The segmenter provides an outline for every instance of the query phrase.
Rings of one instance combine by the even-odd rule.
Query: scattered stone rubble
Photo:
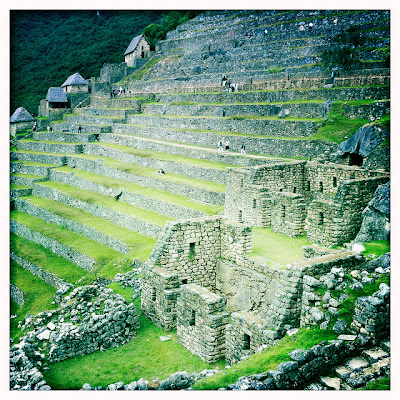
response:
[[[29,361],[34,360],[37,367],[46,368],[47,364],[69,358],[109,348],[117,347],[130,341],[136,335],[136,331],[139,327],[139,316],[134,304],[128,302],[120,295],[98,284],[94,284],[76,288],[67,296],[61,299],[59,308],[49,311],[44,311],[34,316],[28,315],[20,328],[24,331],[28,331],[18,344],[11,348],[12,354],[26,356]],[[21,384],[12,377],[11,387],[21,389]],[[39,382],[29,381],[24,386],[35,385]],[[29,362],[21,370],[32,369]],[[16,361],[11,365],[15,364],[14,371],[18,371],[19,365]]]

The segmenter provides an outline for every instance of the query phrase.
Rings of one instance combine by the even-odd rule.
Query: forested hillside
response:
[[[98,12],[94,10],[77,11],[69,10],[15,10],[10,12],[10,53],[11,91],[10,116],[17,107],[22,106],[36,116],[40,99],[45,98],[48,88],[54,86],[60,86],[71,74],[78,72],[86,79],[92,77],[99,76],[100,67],[106,62],[123,62],[125,50],[134,36],[144,32],[145,28],[150,26],[145,33],[150,35],[149,39],[154,43],[155,39],[162,39],[167,31],[174,28],[192,16],[193,12],[180,11],[144,10],[102,10]]]

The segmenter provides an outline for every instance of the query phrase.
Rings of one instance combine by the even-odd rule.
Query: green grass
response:
[[[23,333],[18,327],[18,322],[23,320],[27,314],[36,314],[46,309],[50,310],[56,308],[57,304],[52,304],[56,289],[50,286],[43,281],[24,269],[14,262],[12,261],[10,265],[10,282],[16,286],[24,292],[24,298],[25,302],[23,306],[19,307],[13,300],[11,303],[10,313],[18,316],[10,320],[10,337],[17,340]]]
[[[233,167],[236,165],[231,165],[221,162],[217,162],[206,160],[177,155],[146,150],[144,149],[139,149],[127,146],[104,143],[99,144],[99,146],[103,146],[117,150],[140,157],[150,158],[155,160],[166,161],[171,161],[173,162],[187,164],[205,168],[226,170],[229,167]]]
[[[365,243],[364,242],[365,249],[364,253],[363,251],[364,256],[369,257],[370,254],[374,254],[378,257],[388,252],[390,252],[390,242],[387,240],[376,240],[378,241],[373,241]]]
[[[337,336],[331,331],[323,331],[316,327],[308,330],[305,328],[301,328],[296,335],[290,337],[286,336],[275,345],[260,353],[254,354],[247,359],[236,364],[230,368],[222,372],[201,380],[193,385],[194,390],[214,390],[234,383],[242,376],[246,376],[254,374],[263,373],[275,369],[282,362],[292,360],[288,354],[293,350],[301,348],[306,349],[325,340],[335,339]]]
[[[368,119],[355,119],[347,118],[344,114],[344,103],[340,102],[340,103],[335,102],[332,107],[331,111],[328,115],[327,120],[310,139],[329,141],[327,142],[341,143],[353,135],[356,131],[369,122]],[[351,105],[351,102],[347,103]]]
[[[223,206],[219,206],[196,203],[185,197],[180,195],[177,195],[150,187],[142,186],[126,181],[115,179],[110,180],[110,178],[105,176],[95,174],[82,170],[76,169],[69,169],[69,167],[62,167],[61,171],[69,172],[73,173],[77,177],[91,181],[109,188],[117,188],[126,189],[127,191],[151,198],[172,203],[177,205],[196,210],[201,211],[209,215],[214,215],[222,211],[223,211]],[[126,170],[128,164],[121,163],[126,166],[118,169]]]
[[[365,285],[363,289],[357,290],[352,290],[348,288],[344,291],[350,296],[341,303],[338,309],[338,318],[343,320],[350,326],[352,321],[355,308],[355,302],[359,296],[360,297],[369,296],[379,290],[379,286],[381,283],[385,283],[390,287],[390,274],[382,274],[373,284]],[[332,296],[338,297],[341,292],[336,291],[332,291]]]
[[[83,254],[85,254],[93,258],[98,266],[97,271],[107,277],[116,275],[115,269],[113,263],[119,262],[123,264],[130,262],[126,260],[126,256],[112,249],[92,240],[77,234],[62,227],[57,225],[48,223],[38,218],[14,210],[10,214],[11,219],[25,226],[30,229],[59,242]]]
[[[83,190],[72,186],[52,181],[46,181],[39,184],[55,189],[53,190],[59,191],[85,202],[93,204],[97,206],[101,206],[112,209],[118,212],[132,216],[146,222],[151,223],[160,227],[164,227],[167,221],[172,220],[172,218],[169,218],[161,214],[156,213],[152,211],[145,210],[117,200],[112,197],[99,194],[95,192]]]
[[[142,261],[146,260],[150,254],[155,244],[156,239],[140,234],[101,218],[96,217],[89,213],[84,211],[61,203],[56,201],[32,196],[21,197],[36,206],[42,208],[59,216],[68,219],[97,230],[104,234],[117,239],[124,243],[132,249],[127,255],[132,259],[136,258]]]
[[[361,390],[390,390],[391,387],[390,382],[390,374],[389,376],[381,378],[379,378],[376,380],[369,383],[364,388],[358,389]]]
[[[10,235],[10,249],[19,256],[37,265],[47,272],[51,273],[68,282],[74,284],[86,274],[86,271],[65,259],[55,254],[49,250],[38,244],[30,241],[11,232]]]
[[[293,238],[274,232],[269,228],[261,228],[253,227],[253,246],[252,255],[264,257],[274,262],[285,265],[291,262],[303,259],[303,255],[302,246],[310,245],[311,244],[307,239],[305,235],[297,238]]]
[[[124,85],[130,82],[135,81],[141,80],[145,74],[149,72],[161,59],[154,57],[148,61],[139,69],[135,71],[131,74],[125,77],[124,79],[117,83],[118,84]]]
[[[92,156],[89,158],[85,156],[79,156],[79,157],[97,160],[101,159],[104,160],[103,165],[122,170],[126,172],[130,173],[155,179],[158,179],[173,183],[196,187],[212,191],[215,191],[225,193],[225,185],[213,182],[192,178],[187,177],[180,175],[174,174],[167,171],[165,175],[157,175],[155,169],[148,167],[144,167],[136,165],[137,164],[126,163],[111,159],[107,159],[106,157]]]
[[[93,386],[100,386],[104,387],[111,383],[122,381],[126,384],[141,378],[152,380],[158,377],[161,381],[176,371],[199,372],[207,368],[224,368],[224,361],[214,364],[207,364],[176,343],[176,332],[164,332],[141,314],[140,319],[141,328],[137,331],[137,336],[126,345],[103,352],[98,352],[66,360],[50,365],[50,369],[44,372],[44,378],[53,389],[80,389],[84,383],[89,383]],[[168,335],[173,339],[164,343],[159,340],[160,335]],[[140,300],[134,300],[136,307],[140,310]]]

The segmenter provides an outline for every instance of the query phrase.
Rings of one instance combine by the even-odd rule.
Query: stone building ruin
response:
[[[377,187],[387,181],[388,175],[382,172],[365,170],[356,167],[333,164],[323,164],[316,161],[293,161],[289,162],[236,169],[230,168],[227,173],[227,186],[225,206],[225,215],[231,220],[237,222],[245,222],[261,228],[270,227],[274,231],[292,237],[300,236],[307,232],[308,239],[312,242],[327,246],[331,245],[342,244],[353,239],[360,229],[362,212],[371,199]]]

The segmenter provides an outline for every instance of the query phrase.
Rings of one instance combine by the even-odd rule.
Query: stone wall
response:
[[[64,281],[64,280],[49,272],[43,270],[40,266],[36,265],[12,252],[10,254],[10,259],[14,261],[23,268],[25,269],[45,282],[49,285],[64,292],[64,293],[74,286],[73,285]]]
[[[94,205],[94,204],[77,199],[67,194],[42,185],[35,185],[32,194],[35,196],[57,201],[67,205],[81,209],[95,216],[100,217],[131,230],[135,230],[135,231],[148,236],[157,237],[162,228],[145,222],[133,216],[116,211],[110,208]]]
[[[100,81],[102,82],[106,82],[109,84],[111,84],[120,80],[120,79],[126,75],[126,67],[127,67],[126,63],[104,63],[100,71]]]
[[[25,301],[24,298],[24,293],[21,289],[14,285],[10,283],[10,293],[11,299],[15,301],[18,305],[20,307],[22,307],[23,306]]]
[[[288,140],[277,138],[255,137],[228,135],[224,135],[220,133],[208,131],[207,127],[202,131],[173,129],[169,127],[162,127],[144,126],[125,124],[113,124],[113,133],[131,135],[137,135],[157,139],[203,146],[215,149],[220,140],[224,141],[229,138],[231,151],[239,152],[243,142],[248,153],[262,154],[281,157],[319,157],[326,151],[334,152],[337,148],[337,144],[313,140],[295,139]]]
[[[129,123],[135,125],[148,125],[160,127],[195,129],[209,130],[225,132],[239,132],[243,134],[286,137],[307,137],[313,135],[317,130],[320,124],[316,121],[310,120],[301,120],[262,118],[247,119],[238,117],[237,118],[219,117],[203,117],[199,116],[195,117],[153,116],[135,114],[130,116]]]
[[[209,363],[214,362],[224,357],[225,351],[225,328],[229,320],[229,313],[224,311],[225,299],[196,284],[188,284],[182,286],[180,295],[177,302],[177,341],[191,352],[203,360]]]
[[[104,165],[102,160],[89,160],[77,157],[69,156],[67,162],[69,166],[79,168],[97,174],[110,177],[114,179],[119,179],[134,183],[142,186],[151,187],[161,190],[167,191],[171,193],[179,195],[203,202],[218,205],[224,205],[225,193],[221,192],[213,191],[199,187],[176,183],[168,180],[160,179],[154,170],[154,178],[150,176],[139,175],[119,169]]]
[[[27,316],[22,330],[27,332],[18,345],[20,349],[32,349],[41,352],[44,359],[50,363],[109,348],[117,347],[133,339],[139,326],[139,316],[133,303],[128,303],[121,295],[96,284],[76,288],[67,296],[60,299],[60,308],[54,310],[42,312],[34,316]]]
[[[44,247],[56,254],[64,258],[82,268],[88,271],[92,269],[96,261],[91,257],[81,253],[70,247],[63,244],[62,243],[43,235],[38,232],[31,229],[11,219],[10,224],[10,228],[12,232],[26,239],[34,242],[39,244]]]

